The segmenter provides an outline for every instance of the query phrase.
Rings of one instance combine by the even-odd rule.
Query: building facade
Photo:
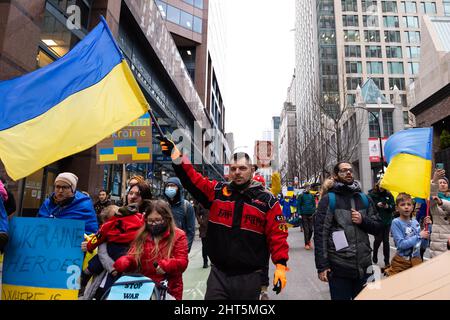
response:
[[[450,17],[424,17],[422,27],[422,48],[420,60],[422,66],[418,76],[411,89],[413,102],[411,111],[415,116],[418,127],[433,127],[434,140],[433,141],[434,161],[444,163],[444,167],[446,171],[450,171],[450,139],[448,135],[450,132]]]
[[[225,139],[223,119],[217,122],[211,121],[209,107],[198,92],[189,69],[189,61],[182,59],[186,52],[179,51],[180,46],[176,40],[154,0],[120,0],[98,1],[79,0],[71,2],[55,0],[39,0],[26,2],[8,1],[2,3],[0,10],[0,79],[4,80],[27,73],[44,66],[63,56],[98,23],[101,15],[105,17],[132,71],[164,132],[170,136],[180,130],[191,146],[191,159],[195,160],[197,168],[212,177],[220,179],[223,173],[223,166],[214,162],[223,163],[228,146]],[[117,198],[121,197],[122,181],[135,174],[143,175],[151,185],[155,196],[161,192],[165,180],[172,170],[170,159],[163,157],[156,137],[157,131],[153,128],[153,154],[151,163],[104,165],[97,165],[95,147],[60,160],[17,182],[9,181],[9,187],[15,193],[20,214],[34,216],[43,200],[53,191],[53,180],[59,172],[70,171],[79,177],[78,188],[94,195],[104,188]],[[184,13],[176,11],[180,18],[179,23],[191,28],[186,34],[178,35],[178,41],[182,41],[183,36],[190,41],[195,40],[200,44],[207,37],[208,23],[208,0],[187,1]],[[218,132],[215,149],[205,147],[208,143],[206,128],[213,128]],[[68,21],[74,20],[71,4],[80,9],[80,27],[73,27]],[[199,60],[194,71],[202,74]],[[204,58],[204,71],[209,68]],[[204,157],[205,150],[209,152],[208,157]]]
[[[394,105],[395,94],[401,99],[403,123],[408,127],[414,126],[413,117],[409,110],[411,105],[407,98],[408,85],[416,79],[419,71],[420,57],[421,22],[423,17],[450,14],[448,1],[404,1],[326,0],[306,1],[296,0],[296,56],[296,84],[301,90],[297,90],[299,139],[302,151],[307,150],[312,138],[310,132],[301,133],[302,128],[324,127],[329,128],[338,122],[341,129],[332,131],[343,131],[347,116],[342,113],[353,113],[345,110],[354,105],[359,88],[370,78],[390,104]],[[321,135],[325,145],[331,145],[334,133]],[[375,121],[367,111],[365,122]],[[336,157],[325,162],[329,165],[338,160]]]

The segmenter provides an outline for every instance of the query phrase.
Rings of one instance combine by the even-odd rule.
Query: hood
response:
[[[330,192],[338,193],[343,194],[351,194],[359,192],[361,192],[361,185],[359,181],[355,180],[354,180],[353,184],[349,185],[345,184],[344,183],[335,181],[334,184],[329,191]]]
[[[172,183],[178,186],[178,190],[177,194],[174,199],[169,199],[164,193],[164,197],[170,202],[168,203],[177,203],[183,200],[184,198],[184,189],[179,178],[175,177],[171,177],[167,179],[165,186],[166,187],[168,183]]]

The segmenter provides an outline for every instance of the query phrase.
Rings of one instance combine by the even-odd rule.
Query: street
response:
[[[288,265],[290,270],[287,274],[287,284],[284,290],[278,296],[272,291],[273,285],[269,287],[269,296],[271,300],[330,300],[329,288],[327,283],[320,281],[318,278],[314,260],[314,250],[305,250],[304,245],[304,238],[300,228],[289,228],[288,242],[290,247]],[[183,300],[203,300],[206,289],[206,281],[209,274],[210,268],[202,269],[203,262],[201,252],[201,243],[197,233],[189,257],[189,264],[187,270],[183,273],[184,287]],[[382,250],[382,244],[378,251],[378,266],[384,268]],[[390,259],[392,259],[396,252],[393,240],[394,239],[390,238]],[[271,262],[269,271],[270,283],[272,283],[274,266]],[[424,261],[429,260],[429,248],[424,254]],[[373,247],[373,236],[370,236],[370,242]]]

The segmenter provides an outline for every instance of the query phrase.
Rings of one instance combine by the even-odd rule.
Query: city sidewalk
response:
[[[198,235],[198,228],[189,254],[189,262],[187,270],[183,274],[183,283],[184,287],[183,294],[183,300],[203,300],[206,289],[206,282],[210,271],[210,267],[203,269],[202,247],[202,243]]]

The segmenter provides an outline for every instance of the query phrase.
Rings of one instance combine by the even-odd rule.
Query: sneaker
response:
[[[7,233],[3,232],[0,232],[0,253],[3,253],[4,251],[4,249],[7,243],[9,238]]]
[[[266,291],[262,291],[264,292],[261,292],[260,296],[260,300],[270,300],[269,297],[268,293]]]

